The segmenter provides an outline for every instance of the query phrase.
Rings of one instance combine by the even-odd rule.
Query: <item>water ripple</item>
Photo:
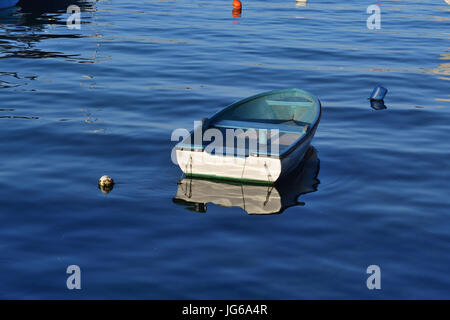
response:
[[[370,2],[301,1],[263,1],[246,3],[240,18],[234,17],[229,2],[151,1],[39,1],[21,0],[21,6],[0,12],[0,117],[1,125],[0,199],[3,207],[0,213],[0,272],[1,298],[244,298],[248,299],[299,298],[374,298],[373,293],[365,288],[365,268],[372,263],[382,266],[383,289],[377,298],[449,298],[449,197],[449,84],[448,7],[443,1],[382,1],[382,29],[366,29],[366,9]],[[297,87],[316,93],[323,105],[323,116],[313,143],[320,161],[320,172],[305,170],[312,183],[302,185],[300,198],[295,192],[281,215],[246,215],[241,207],[227,208],[210,202],[204,215],[174,203],[181,171],[170,161],[172,129],[181,128],[192,129],[193,121],[211,115],[232,102],[266,90]],[[84,272],[82,292],[69,292],[65,287],[65,267],[78,263]],[[376,84],[387,86],[386,110],[373,111],[367,98]],[[75,3],[83,9],[81,30],[66,28],[66,7]],[[106,194],[97,188],[97,179],[106,173],[117,181],[112,191]]]

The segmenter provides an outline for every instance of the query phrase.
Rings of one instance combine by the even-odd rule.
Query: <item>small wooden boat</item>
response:
[[[317,155],[317,151],[311,146],[300,165],[287,176],[278,180],[274,185],[248,184],[241,184],[233,182],[203,179],[188,177],[179,182],[176,196],[173,199],[174,203],[185,206],[189,210],[206,213],[208,203],[210,203],[224,207],[239,207],[251,215],[258,214],[279,214],[289,207],[303,205],[298,199],[301,195],[317,191],[319,182],[318,177],[320,166],[320,161]]]
[[[321,115],[321,105],[319,100],[311,94],[305,91],[297,89],[289,89],[262,93],[232,104],[208,119],[204,119],[188,136],[175,147],[178,165],[187,176],[202,177],[218,179],[227,179],[268,184],[273,184],[282,176],[288,173],[300,163],[304,156],[316,131]]]
[[[0,0],[0,9],[3,9],[12,7],[16,5],[19,1],[20,0]]]

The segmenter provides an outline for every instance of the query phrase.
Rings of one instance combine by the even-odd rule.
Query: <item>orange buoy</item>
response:
[[[238,9],[242,9],[242,6],[241,1],[237,0],[233,0],[232,6],[233,4],[233,8]]]
[[[242,16],[241,15],[242,10],[240,9],[233,9],[232,11],[232,15],[234,18],[238,18]]]

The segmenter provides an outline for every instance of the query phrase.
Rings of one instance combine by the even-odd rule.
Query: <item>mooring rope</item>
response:
[[[245,198],[244,187],[242,183],[241,184],[241,191],[243,202],[243,210],[246,211],[246,203]]]
[[[185,171],[186,173],[188,170],[188,165],[190,165],[191,174],[192,176],[192,155],[190,155],[190,159],[189,160],[187,164],[186,162]]]
[[[179,181],[178,179],[178,184],[181,184],[182,178],[183,180],[183,175],[186,175],[187,176],[186,172],[188,171],[188,166],[190,163],[191,174],[192,176],[192,156],[191,154],[190,159],[188,163],[187,162],[185,168],[185,172],[182,172]]]
[[[268,181],[271,182],[272,182],[272,178],[271,180],[272,177],[270,173],[269,169],[266,162],[265,161],[264,166],[266,169],[268,174],[267,178],[268,176]]]
[[[247,159],[248,158],[245,158],[244,163],[244,164],[241,176],[241,180],[242,180],[244,175]]]
[[[274,186],[268,186],[268,189],[266,199],[264,203],[263,204],[264,208],[266,206],[270,198],[270,196],[274,188]]]

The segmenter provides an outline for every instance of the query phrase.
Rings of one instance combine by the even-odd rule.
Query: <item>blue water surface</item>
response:
[[[450,6],[443,0],[381,1],[381,30],[367,29],[367,8],[374,1],[278,0],[264,1],[244,0],[241,17],[233,17],[231,0],[199,1],[180,0],[44,1],[21,0],[18,6],[0,12],[0,298],[77,299],[130,298],[145,299],[295,299],[450,298],[450,111]],[[171,161],[172,131],[177,128],[192,129],[193,121],[206,117],[235,101],[263,91],[296,87],[315,93],[323,103],[323,117],[313,142],[320,164],[315,191],[299,196],[303,206],[293,206],[276,215],[249,215],[242,209],[209,204],[204,214],[174,202],[181,172]],[[387,110],[373,111],[367,98],[378,83],[389,89],[385,102]],[[66,289],[66,267],[77,264],[82,269],[82,290]],[[367,267],[374,264],[382,268],[381,290],[366,289]],[[81,29],[71,29],[66,25],[68,5],[75,4],[81,8]],[[117,181],[112,191],[106,195],[97,188],[97,179],[106,173]]]

